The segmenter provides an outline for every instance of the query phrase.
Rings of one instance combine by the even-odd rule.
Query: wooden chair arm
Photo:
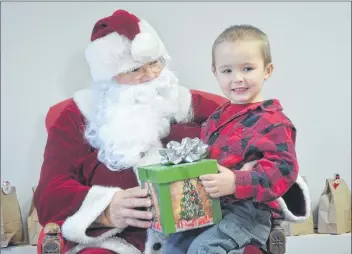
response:
[[[286,252],[286,235],[284,230],[281,225],[282,220],[278,220],[274,219],[273,221],[272,219],[272,227],[268,240],[267,244],[268,252],[271,254],[285,254]]]
[[[39,235],[38,239],[37,250],[37,254],[63,254],[64,244],[64,240],[62,237],[60,228],[57,224],[53,223],[48,223],[42,230]]]

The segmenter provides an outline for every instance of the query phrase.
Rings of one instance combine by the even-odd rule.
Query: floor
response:
[[[287,250],[286,254],[351,254],[351,234],[335,235],[322,235],[318,235],[296,236],[287,238]],[[36,254],[36,246],[20,246],[16,247],[12,247],[1,249],[1,254]]]

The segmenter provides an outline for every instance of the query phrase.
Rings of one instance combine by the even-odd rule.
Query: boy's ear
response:
[[[272,73],[273,73],[274,67],[272,63],[268,63],[270,64],[267,64],[265,71],[264,79],[267,80],[271,77]]]

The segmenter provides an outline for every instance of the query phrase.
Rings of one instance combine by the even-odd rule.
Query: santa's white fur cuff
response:
[[[88,193],[79,210],[72,216],[67,218],[63,224],[61,229],[63,236],[67,239],[74,242],[85,244],[96,242],[99,242],[105,239],[115,235],[123,230],[119,228],[114,228],[108,231],[97,237],[91,237],[86,234],[87,229],[98,217],[108,206],[111,202],[115,193],[121,190],[120,188],[116,188],[99,186],[92,186]]]
[[[295,222],[295,223],[304,221],[310,217],[311,213],[311,201],[308,187],[306,183],[303,178],[299,175],[298,176],[295,183],[300,190],[302,194],[304,201],[305,208],[304,213],[304,214],[299,215],[295,215],[289,210],[287,205],[283,198],[281,197],[277,199],[283,212],[285,217],[284,220],[290,222]]]

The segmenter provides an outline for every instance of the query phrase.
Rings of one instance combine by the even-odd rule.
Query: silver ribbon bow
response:
[[[190,139],[192,138],[184,138],[180,143],[176,141],[170,141],[165,148],[160,149],[159,152],[162,158],[161,163],[162,165],[177,164],[184,163],[182,162],[188,163],[200,160],[206,158],[208,154],[208,145],[204,144],[199,138]]]

